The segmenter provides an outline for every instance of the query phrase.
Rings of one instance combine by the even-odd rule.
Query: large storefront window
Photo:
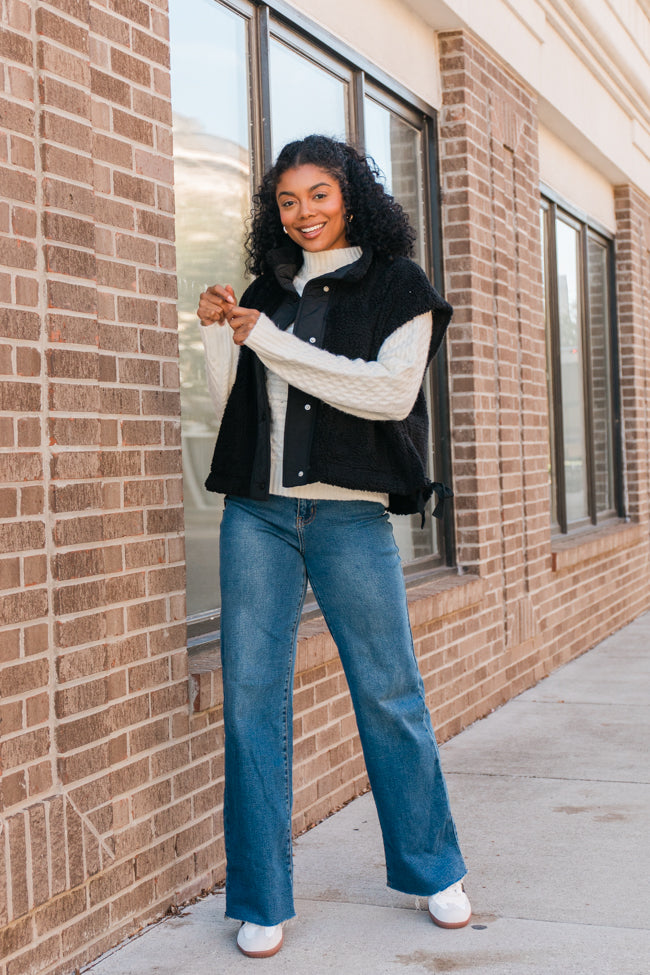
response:
[[[270,39],[270,73],[271,138],[272,158],[276,157],[284,145],[293,140],[299,139],[316,131],[340,140],[348,139],[350,75],[342,70],[329,58],[302,43],[299,52],[291,42],[292,38],[286,31],[279,37],[272,35]]]
[[[620,467],[614,433],[616,400],[615,335],[611,281],[611,240],[551,201],[542,202],[542,229],[547,330],[547,375],[551,421],[551,468],[553,522],[561,532],[597,523],[618,513],[616,482]]]
[[[425,205],[423,130],[415,120],[409,122],[404,107],[380,101],[378,92],[374,98],[369,94],[364,98],[365,144],[366,150],[382,171],[387,190],[402,204],[416,232],[415,258],[425,269],[427,264]],[[437,540],[430,521],[426,530],[419,530],[419,518],[393,517],[392,522],[403,562],[411,562],[432,552],[435,548]],[[425,387],[430,415],[433,415],[430,382]],[[435,464],[432,455],[429,462],[432,470]]]
[[[216,432],[204,376],[202,344],[195,312],[200,293],[208,282],[231,283],[239,296],[245,286],[243,266],[243,236],[253,188],[285,143],[315,131],[364,145],[381,168],[388,190],[404,205],[417,234],[415,257],[433,279],[431,243],[437,214],[431,212],[425,174],[431,173],[431,131],[435,130],[431,111],[388,90],[359,67],[274,17],[267,5],[237,0],[170,0],[179,298],[183,441],[188,581],[188,614],[195,619],[199,640],[202,618],[207,632],[218,608],[218,533],[223,500],[203,490]],[[421,569],[442,562],[438,525],[428,518],[426,530],[419,529],[419,517],[393,519],[403,562]],[[440,478],[439,462],[432,443],[430,476]]]
[[[250,44],[248,22],[243,16],[211,0],[185,0],[170,4],[173,61],[172,65],[179,331],[182,396],[182,435],[186,540],[188,614],[211,610],[216,605],[218,588],[218,534],[223,505],[223,496],[208,493],[203,485],[210,463],[216,435],[214,412],[206,385],[203,346],[197,324],[196,309],[200,292],[217,278],[232,285],[238,295],[245,288],[243,242],[244,223],[251,206],[251,167],[249,61]]]

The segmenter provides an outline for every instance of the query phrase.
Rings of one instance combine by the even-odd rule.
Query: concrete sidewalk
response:
[[[296,918],[286,925],[284,949],[270,960],[247,959],[234,947],[238,923],[224,919],[224,894],[218,892],[151,928],[90,966],[93,975],[212,975],[245,969],[293,975],[369,975],[466,973],[470,975],[644,975],[650,974],[650,761],[650,613],[644,616],[441,747],[442,758],[463,849],[470,871],[465,884],[475,912],[470,926],[457,932],[435,928],[424,911],[415,910],[415,899],[386,889],[380,832],[371,795],[362,796],[295,842]]]

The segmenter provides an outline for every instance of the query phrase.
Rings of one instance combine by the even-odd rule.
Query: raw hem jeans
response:
[[[224,815],[227,860],[226,913],[229,917],[271,926],[293,916],[291,817],[292,801],[292,696],[297,632],[308,580],[338,648],[352,698],[365,759],[383,835],[388,887],[423,897],[444,889],[464,876],[466,869],[460,852],[423,687],[414,652],[401,564],[388,517],[381,503],[360,501],[315,501],[273,496],[267,503],[228,497],[221,530],[222,647],[225,737],[225,792]]]

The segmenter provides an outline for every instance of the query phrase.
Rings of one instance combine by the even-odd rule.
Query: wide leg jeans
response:
[[[382,505],[376,502],[303,500],[274,496],[264,503],[229,496],[221,528],[222,652],[224,693],[225,759],[226,912],[229,917],[273,926],[294,915],[292,872],[291,810],[292,806],[292,695],[297,633],[308,580],[339,650],[353,702],[365,760],[383,835],[388,887],[424,897],[447,888],[465,874],[432,725],[413,648],[403,576],[390,522]]]

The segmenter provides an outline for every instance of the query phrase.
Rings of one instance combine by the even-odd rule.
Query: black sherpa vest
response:
[[[418,265],[406,258],[383,259],[366,250],[358,261],[308,282],[300,298],[292,283],[298,269],[294,250],[283,248],[269,255],[275,273],[259,276],[243,294],[239,305],[264,311],[282,329],[294,322],[294,335],[332,353],[370,361],[375,360],[385,339],[403,324],[428,311],[432,311],[433,325],[428,361],[433,357],[441,342],[453,310],[434,289]],[[359,418],[339,410],[295,388],[289,387],[284,441],[283,485],[290,486],[321,482],[341,487],[389,494],[389,511],[401,514],[421,512],[435,489],[441,498],[450,494],[442,485],[434,484],[427,478],[428,416],[422,388],[409,415],[401,421],[376,421]],[[236,377],[223,417],[206,489],[265,501],[268,497],[270,470],[270,416],[264,366],[254,352],[244,345],[240,350]]]

